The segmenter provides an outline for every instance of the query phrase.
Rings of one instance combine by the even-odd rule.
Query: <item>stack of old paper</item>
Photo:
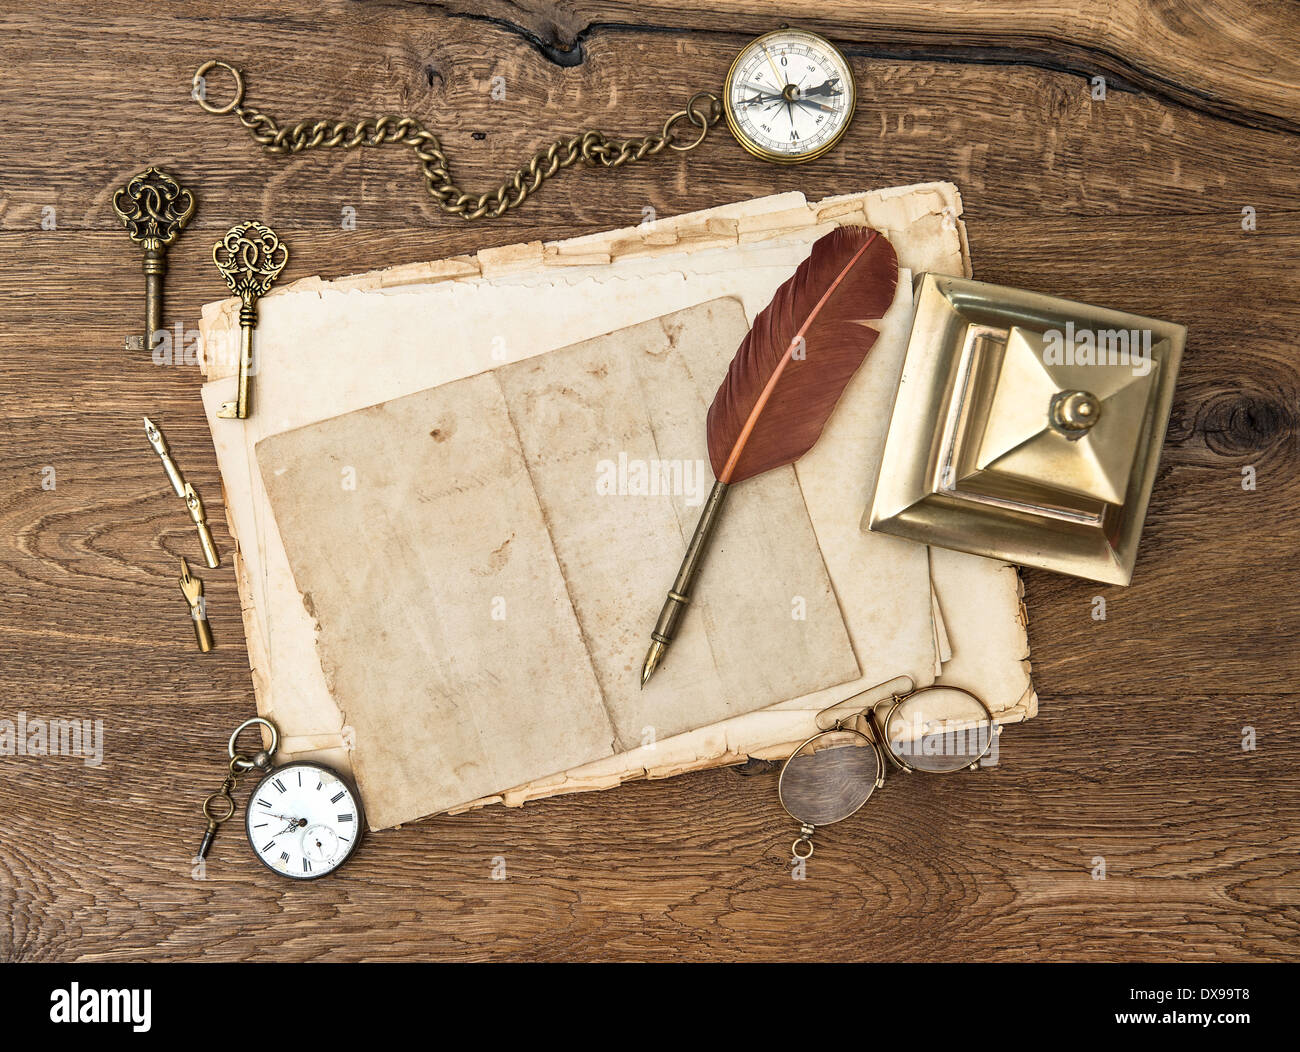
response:
[[[329,282],[310,278],[274,292],[261,303],[254,415],[242,423],[215,418],[234,385],[237,313],[229,300],[204,309],[205,402],[221,468],[259,711],[281,727],[282,751],[354,770],[374,828],[496,801],[508,803],[787,753],[816,729],[816,713],[872,687],[876,696],[937,679],[974,689],[1005,722],[1035,713],[1016,570],[1005,565],[863,532],[858,525],[874,481],[910,321],[912,275],[925,271],[970,274],[956,189],[945,183],[806,202],[792,193],[560,243],[521,245]],[[889,235],[904,269],[898,295],[865,366],[849,385],[819,444],[797,464],[737,488],[670,661],[642,695],[635,677],[649,628],[710,484],[702,416],[748,323],[824,232],[841,223],[868,223]]]

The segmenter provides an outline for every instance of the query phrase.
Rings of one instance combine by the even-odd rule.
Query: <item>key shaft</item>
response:
[[[197,857],[204,860],[208,855],[216,833],[218,825],[215,821],[210,820],[201,843]]]

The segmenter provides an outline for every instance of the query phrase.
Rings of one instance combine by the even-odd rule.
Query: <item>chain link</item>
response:
[[[272,116],[243,104],[243,76],[226,63],[207,63],[195,76],[195,100],[210,113],[234,113],[255,141],[274,154],[293,154],[321,147],[354,148],[398,144],[410,147],[421,163],[427,190],[442,211],[469,220],[502,215],[526,201],[547,180],[580,161],[589,166],[616,169],[662,152],[666,147],[683,153],[700,146],[723,113],[719,97],[704,91],[691,96],[685,108],[669,116],[658,134],[615,140],[594,129],[563,138],[540,150],[492,192],[477,195],[469,194],[456,185],[439,138],[415,118],[388,116],[351,121],[304,121],[284,129]],[[219,108],[211,105],[200,92],[203,75],[216,65],[228,70],[236,77],[236,95],[233,103]],[[696,129],[694,138],[677,138],[683,120]]]
[[[205,799],[202,809],[203,815],[213,826],[218,825],[227,820],[234,814],[236,807],[232,794],[238,783],[240,774],[232,758],[227,777],[223,781],[221,788]],[[214,812],[214,806],[219,802],[224,803],[224,810],[219,814]]]

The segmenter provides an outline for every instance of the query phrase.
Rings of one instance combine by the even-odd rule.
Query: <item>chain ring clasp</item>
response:
[[[241,72],[230,64],[219,60],[209,60],[197,69],[192,80],[192,97],[204,111],[214,114],[224,114],[234,112],[242,108],[245,91],[245,86]],[[215,68],[224,69],[232,75],[235,83],[235,93],[230,102],[220,107],[213,106],[206,98],[207,81],[205,76]]]
[[[665,122],[660,136],[668,147],[679,152],[687,152],[694,149],[703,143],[710,129],[721,117],[722,107],[720,99],[709,92],[697,92],[689,99],[685,108],[671,115]],[[680,143],[673,140],[673,132],[676,125],[685,118],[700,131],[693,141]],[[697,108],[697,103],[707,99],[709,104],[707,114],[701,115]]]
[[[241,773],[262,765],[256,762],[257,755],[264,753],[267,758],[274,755],[279,746],[279,731],[273,722],[261,717],[254,717],[241,724],[231,735],[228,744],[228,750],[232,773]],[[269,729],[271,736],[271,745],[265,750],[260,750],[252,760],[236,751],[236,740],[244,730],[255,725],[260,725]]]

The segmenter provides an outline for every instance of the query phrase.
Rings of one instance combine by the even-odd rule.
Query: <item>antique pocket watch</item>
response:
[[[766,161],[793,165],[822,156],[842,139],[855,110],[856,92],[851,67],[842,52],[826,39],[809,31],[784,27],[757,38],[740,51],[726,76],[722,96],[699,90],[655,132],[622,140],[592,129],[562,137],[536,153],[492,191],[471,195],[456,184],[441,140],[415,117],[387,115],[375,118],[305,120],[288,127],[246,103],[243,72],[227,62],[209,59],[193,73],[191,96],[208,114],[233,114],[258,144],[273,154],[292,154],[321,147],[356,148],[396,144],[411,147],[421,164],[427,190],[442,211],[466,219],[498,217],[521,204],[547,180],[578,162],[613,170],[669,149],[684,154],[699,146],[724,115],[731,133],[747,152]],[[219,104],[210,97],[207,77],[217,69],[234,79],[234,95]]]
[[[263,776],[250,793],[246,809],[245,830],[254,856],[277,875],[299,880],[317,879],[335,871],[356,851],[365,825],[360,796],[350,781],[326,766],[301,760],[274,767],[271,760],[279,744],[278,730],[272,722],[259,717],[244,722],[232,734],[228,742],[229,773],[220,790],[207,798],[202,809],[208,824],[198,857],[205,859],[219,825],[233,816],[236,806],[231,792],[244,773],[257,769]],[[271,736],[270,747],[247,756],[236,751],[239,734],[256,724],[267,728]]]

